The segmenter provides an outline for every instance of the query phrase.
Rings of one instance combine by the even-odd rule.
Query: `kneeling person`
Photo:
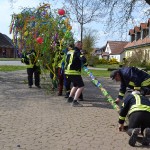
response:
[[[132,94],[129,95],[125,98],[120,111],[119,120],[119,129],[121,132],[124,128],[124,125],[125,119],[128,113],[129,119],[129,123],[128,130],[127,132],[130,137],[129,141],[129,145],[134,146],[135,146],[139,132],[140,134],[140,131],[143,136],[142,145],[148,146],[150,143],[150,102],[148,98],[144,96],[141,95],[139,91],[133,91]]]

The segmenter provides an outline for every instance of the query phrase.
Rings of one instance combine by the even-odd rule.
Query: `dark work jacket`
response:
[[[121,124],[123,124],[125,120],[125,118],[127,114],[130,115],[134,112],[145,111],[150,113],[150,102],[148,98],[138,94],[131,94],[127,96],[124,101],[121,108],[119,116],[119,121],[117,121]],[[149,118],[146,119],[150,119],[150,115],[149,114]]]
[[[67,53],[66,59],[65,62],[65,74],[72,75],[80,75],[81,73],[81,69],[85,64],[86,66],[86,58],[81,54],[80,50],[76,47],[75,46],[74,50],[69,50]]]
[[[142,85],[141,86],[142,82],[148,79],[150,80],[150,75],[144,71],[134,67],[124,67],[119,69],[119,73],[121,77],[121,82],[118,98],[121,99],[122,99],[126,91],[126,89],[127,87],[132,89],[139,90],[141,90],[139,89],[143,86]]]

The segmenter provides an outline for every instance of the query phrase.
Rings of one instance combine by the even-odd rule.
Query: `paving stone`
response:
[[[149,149],[143,146],[142,148],[139,143],[137,147],[133,148],[128,145],[128,141],[129,137],[125,132],[118,132],[118,114],[107,101],[99,89],[91,82],[89,77],[84,77],[85,87],[83,94],[85,101],[80,102],[85,106],[81,108],[76,108],[72,107],[66,102],[64,97],[65,93],[63,93],[63,96],[57,96],[57,91],[51,91],[48,87],[52,84],[41,79],[41,84],[42,88],[40,90],[33,86],[33,88],[29,89],[26,83],[27,78],[26,71],[16,71],[14,72],[1,72],[0,75],[0,144],[0,150],[124,150]],[[108,78],[98,78],[102,84],[105,89],[109,92],[114,99],[117,97],[119,87],[118,83],[114,82]]]

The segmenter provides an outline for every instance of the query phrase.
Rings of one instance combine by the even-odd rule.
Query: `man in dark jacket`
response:
[[[133,91],[132,94],[130,94],[125,98],[120,111],[119,118],[119,129],[121,132],[124,128],[124,125],[125,119],[128,113],[129,119],[128,131],[127,132],[130,137],[129,141],[129,145],[134,146],[136,142],[138,134],[141,132],[141,133],[143,136],[142,145],[148,146],[150,143],[150,102],[148,98],[139,94],[141,93],[138,91]]]
[[[81,41],[77,41],[75,44],[75,49],[73,50],[69,50],[67,53],[65,64],[65,73],[67,78],[69,78],[66,80],[71,80],[69,81],[73,83],[73,86],[70,93],[68,100],[68,102],[72,102],[72,106],[82,106],[78,101],[79,97],[81,94],[84,88],[84,84],[83,80],[81,76],[81,69],[83,65],[86,65],[86,58],[81,54],[80,49],[82,48],[82,44]]]
[[[26,64],[27,66],[28,83],[29,88],[32,88],[33,82],[33,75],[34,73],[35,85],[37,88],[41,88],[40,83],[40,67],[41,66],[37,65],[36,54],[35,50],[31,50],[31,51],[27,53],[28,52],[23,52],[21,62]]]
[[[119,92],[118,96],[116,100],[116,103],[120,102],[120,100],[122,100],[125,94],[127,87],[131,89],[141,91],[143,95],[146,95],[150,93],[150,75],[144,71],[139,69],[135,67],[125,67],[121,68],[117,70],[111,72],[110,76],[113,80],[120,81],[121,83]]]

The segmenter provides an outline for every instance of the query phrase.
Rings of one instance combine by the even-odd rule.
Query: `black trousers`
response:
[[[70,93],[71,89],[71,82],[65,74],[64,75],[64,85],[66,89],[67,90],[65,91]]]
[[[141,133],[143,134],[144,129],[146,128],[150,128],[150,112],[144,111],[136,111],[138,112],[133,112],[129,117],[129,123],[128,130],[130,130],[136,128],[141,128]]]
[[[35,85],[35,86],[39,86],[40,84],[40,67],[39,66],[35,66],[32,68],[27,68],[28,80],[28,85],[31,86],[33,85],[33,75],[34,73]]]
[[[72,83],[70,79],[67,77],[69,76],[64,74],[64,83],[66,90],[67,93],[70,93],[71,89],[71,83]],[[81,96],[80,94],[79,99],[83,100],[83,94],[81,92]]]

